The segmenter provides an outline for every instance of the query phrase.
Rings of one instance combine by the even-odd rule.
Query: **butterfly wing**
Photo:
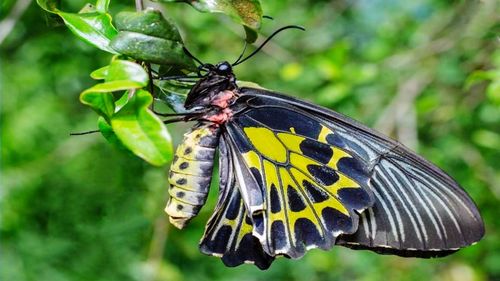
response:
[[[361,221],[352,234],[348,231],[341,233],[335,243],[357,249],[370,249],[378,252],[409,256],[425,257],[445,255],[480,240],[484,234],[484,224],[474,203],[459,185],[445,173],[435,166],[398,143],[338,113],[289,97],[263,90],[250,88],[242,88],[238,103],[242,105],[236,119],[249,116],[271,128],[285,131],[287,126],[302,129],[301,135],[307,134],[307,130],[317,129],[320,123],[320,134],[324,126],[333,133],[321,137],[330,145],[338,148],[350,156],[350,163],[344,166],[345,174],[353,173],[353,180],[367,175],[369,179],[369,194],[373,194],[374,206],[361,213]],[[308,120],[309,125],[301,128],[291,123]],[[356,205],[356,198],[351,198],[352,206]],[[270,199],[272,205],[273,197],[265,196]],[[279,127],[286,123],[286,127]]]
[[[369,186],[369,176],[360,158],[327,139],[335,133],[324,124],[290,110],[279,115],[268,114],[268,106],[263,110],[245,106],[245,112],[237,113],[225,126],[223,135],[228,139],[227,143],[230,148],[236,177],[244,203],[253,224],[253,235],[258,238],[267,254],[271,256],[282,255],[293,258],[299,258],[310,248],[331,249],[339,235],[354,233],[358,227],[358,213],[373,205],[373,196]]]
[[[258,239],[252,235],[253,226],[242,200],[239,187],[234,175],[233,161],[223,136],[221,137],[219,145],[219,167],[220,185],[219,198],[215,210],[206,227],[205,232],[200,242],[200,249],[203,253],[220,257],[226,266],[235,266],[245,263],[252,263],[262,269],[268,268],[275,259],[264,252]]]

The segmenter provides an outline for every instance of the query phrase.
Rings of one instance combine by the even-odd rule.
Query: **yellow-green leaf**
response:
[[[159,166],[168,162],[172,159],[173,150],[170,136],[162,121],[152,112],[147,107],[152,103],[153,99],[149,92],[142,90],[137,90],[135,94],[111,119],[111,126],[118,139],[131,151],[136,155],[142,158],[151,164]]]

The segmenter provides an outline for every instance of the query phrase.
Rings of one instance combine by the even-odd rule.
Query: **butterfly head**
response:
[[[215,67],[214,71],[215,71],[220,75],[229,75],[233,74],[232,72],[232,68],[230,64],[226,61],[225,61],[218,63]]]
[[[226,60],[215,65],[211,64],[204,64],[199,67],[200,72],[205,70],[206,74],[202,76],[192,88],[186,98],[184,106],[187,109],[193,109],[197,107],[206,107],[214,104],[214,100],[218,99],[219,94],[227,90],[232,91],[236,89],[236,79],[231,66]]]

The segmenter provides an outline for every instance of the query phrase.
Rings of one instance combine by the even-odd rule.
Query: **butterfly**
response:
[[[480,240],[484,234],[484,225],[476,206],[464,190],[447,174],[403,145],[341,114],[316,105],[264,89],[248,87],[238,87],[232,66],[242,62],[241,55],[236,63],[222,62],[216,65],[200,63],[200,69],[206,72],[191,89],[186,98],[184,106],[188,111],[180,120],[196,122],[177,149],[169,172],[170,198],[165,209],[173,226],[183,228],[199,212],[206,200],[212,178],[213,167],[217,152],[219,160],[219,196],[214,212],[207,224],[199,245],[201,252],[221,258],[225,265],[230,266],[251,263],[266,270],[277,256],[297,259],[313,248],[328,250],[336,245],[407,257],[427,258],[445,256]]]

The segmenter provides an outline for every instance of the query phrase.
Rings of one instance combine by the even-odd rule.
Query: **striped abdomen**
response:
[[[214,161],[215,152],[218,145],[219,137],[219,127],[211,123],[206,123],[200,122],[193,127],[189,132],[184,135],[184,140],[178,147],[171,166],[169,177],[170,189],[169,188],[170,199],[165,209],[166,213],[170,216],[170,222],[178,228],[182,228],[188,223],[190,219],[197,215],[199,211],[206,201],[210,185]]]

